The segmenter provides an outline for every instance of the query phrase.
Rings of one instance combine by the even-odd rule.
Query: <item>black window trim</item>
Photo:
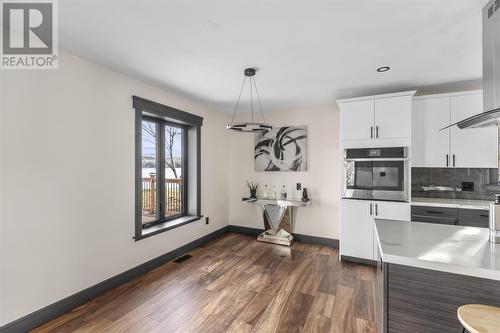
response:
[[[203,123],[203,118],[180,110],[132,95],[135,112],[135,208],[135,236],[133,237],[136,241],[201,219],[201,160],[201,127]],[[158,182],[158,191],[161,195],[157,201],[159,215],[160,219],[150,223],[142,224],[142,137],[142,120],[157,122],[157,129],[165,125],[175,126],[183,129],[183,137],[184,141],[182,155],[183,170],[182,174],[183,182],[183,211],[181,214],[161,219],[164,217],[164,182]],[[188,130],[194,129],[196,133],[196,173],[197,177],[196,192],[196,215],[188,215],[188,184],[189,180],[186,176],[188,173]],[[157,138],[157,156],[164,156],[164,130],[159,130],[160,135]],[[157,171],[158,179],[164,179],[164,160],[157,164]]]
[[[133,109],[139,110],[169,119],[174,123],[184,124],[196,127],[203,125],[203,118],[199,116],[171,107],[155,102],[133,95]]]

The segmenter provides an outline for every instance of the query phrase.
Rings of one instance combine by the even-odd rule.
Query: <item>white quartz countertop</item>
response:
[[[427,198],[413,197],[411,201],[411,205],[425,206],[446,207],[457,208],[470,209],[474,209],[489,210],[489,204],[494,201],[479,200],[457,199],[435,198]]]
[[[390,220],[375,219],[375,224],[379,249],[384,262],[404,265],[440,271],[491,279],[500,280],[500,244],[493,244],[489,242],[489,229],[470,227]]]

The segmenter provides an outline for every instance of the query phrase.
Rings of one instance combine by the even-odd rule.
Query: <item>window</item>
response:
[[[142,210],[141,215],[142,228],[148,228],[160,222],[169,220],[186,215],[186,201],[184,185],[184,177],[186,130],[183,126],[167,122],[165,120],[143,116],[142,123],[142,143],[141,159],[142,169],[141,192],[142,196],[141,205]]]
[[[173,108],[134,96],[133,103],[136,114],[136,190],[135,239],[138,240],[200,219],[200,138],[202,118]]]

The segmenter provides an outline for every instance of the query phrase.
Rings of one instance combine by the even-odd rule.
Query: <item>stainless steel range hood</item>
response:
[[[470,128],[476,128],[497,126],[500,125],[500,108],[499,108],[483,112],[460,121],[451,125],[445,127],[440,130],[446,129],[450,127],[457,126],[461,129]]]
[[[483,9],[483,104],[484,112],[460,121],[444,128],[443,129],[457,125],[460,129],[496,126],[500,126],[500,0],[491,0]]]

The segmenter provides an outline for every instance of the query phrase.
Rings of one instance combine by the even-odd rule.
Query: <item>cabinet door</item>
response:
[[[373,202],[374,206],[374,218],[397,220],[406,221],[410,221],[410,203],[399,203],[385,202]]]
[[[370,202],[368,201],[342,200],[341,207],[341,228],[340,251],[342,255],[366,259],[373,260],[374,258],[373,247],[373,219],[370,213]]]
[[[465,209],[458,209],[458,225],[464,226],[468,226],[485,228],[489,228],[489,210]]]
[[[342,140],[354,140],[371,139],[372,135],[374,132],[374,123],[373,100],[366,100],[362,101],[350,102],[342,104]]]
[[[493,127],[470,129],[460,129],[456,126],[451,128],[451,165],[457,167],[480,168],[498,168],[498,129]],[[459,121],[476,114],[482,112],[483,108],[482,98],[482,94],[470,94],[472,95],[455,96],[451,97],[451,123]]]
[[[410,96],[402,96],[404,97],[399,97],[376,99],[374,103],[375,115],[375,137],[381,139],[411,137],[411,116],[412,100]]]
[[[410,221],[410,204],[408,203],[387,202],[381,201],[372,201],[373,207],[373,214],[372,218],[386,219],[404,221]],[[378,255],[377,254],[378,248],[378,241],[375,228],[374,226],[373,248],[374,256]]]
[[[438,131],[441,128],[450,124],[450,97],[442,97],[440,98],[418,99],[413,101],[412,120],[412,167],[446,167],[446,156],[449,155],[449,146],[450,130]]]

